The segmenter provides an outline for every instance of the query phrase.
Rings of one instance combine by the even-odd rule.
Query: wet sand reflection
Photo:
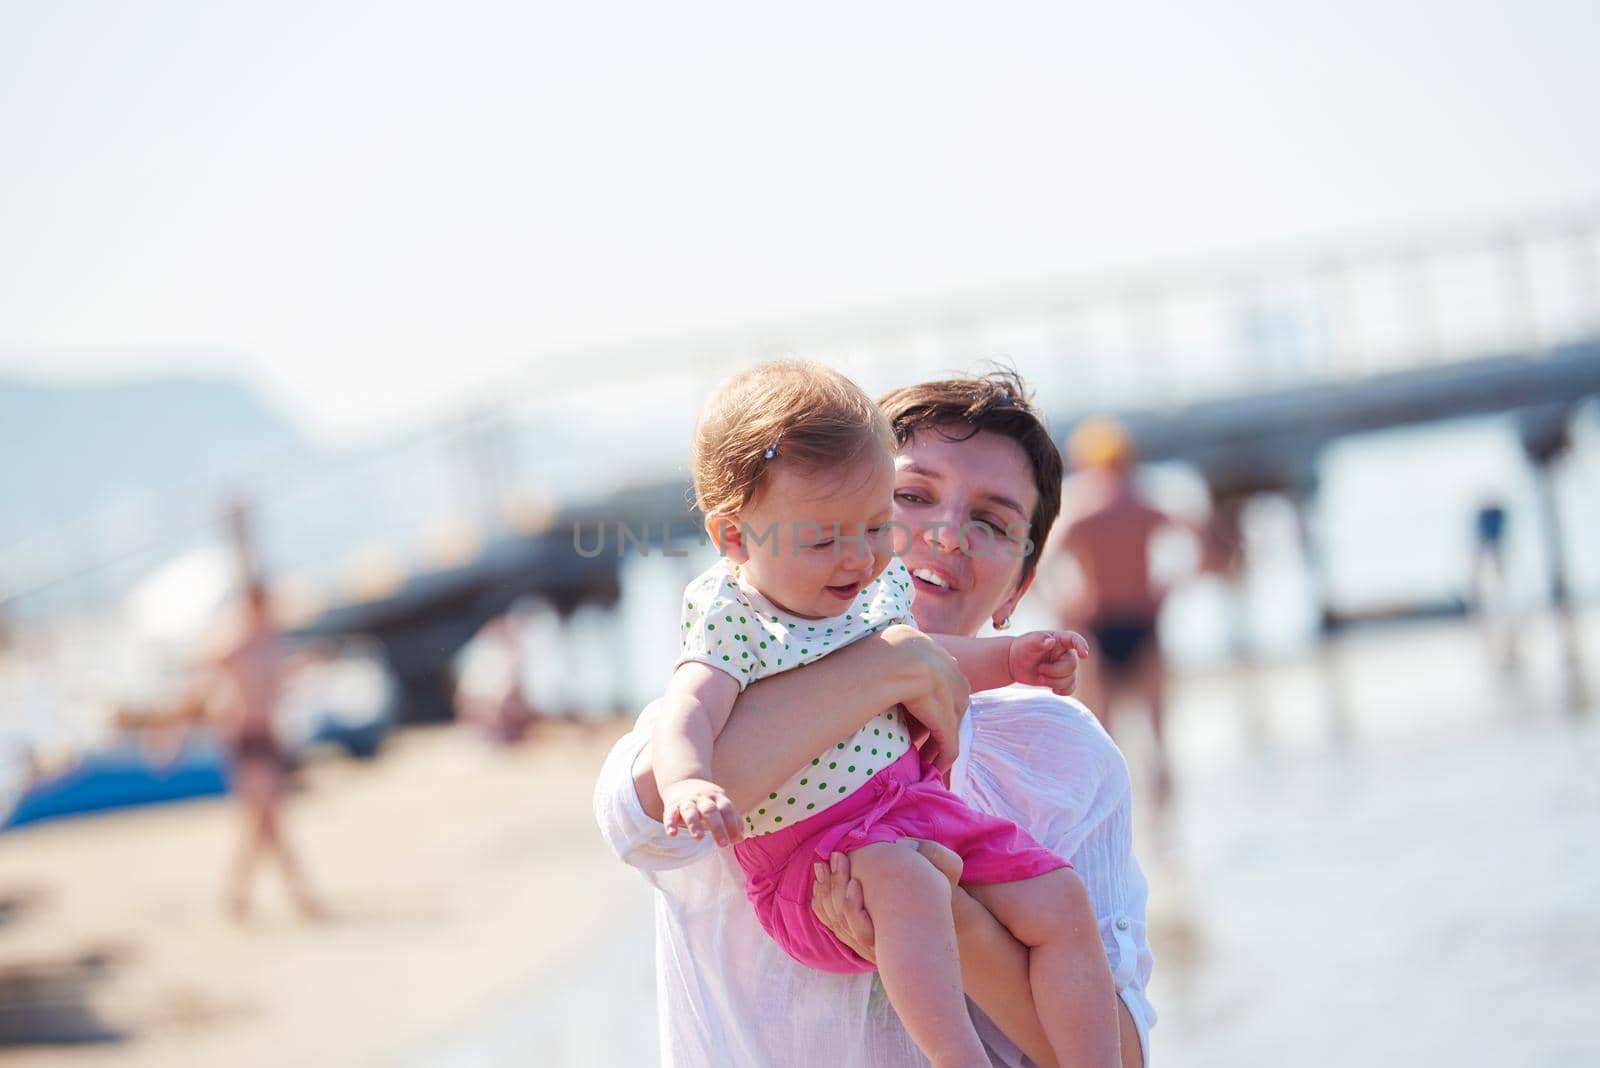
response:
[[[1520,672],[1504,676],[1468,626],[1436,624],[1352,633],[1309,658],[1237,676],[1190,677],[1178,687],[1174,732],[1179,792],[1169,824],[1143,827],[1139,850],[1152,886],[1150,921],[1157,966],[1152,996],[1161,1014],[1153,1045],[1161,1065],[1451,1063],[1455,1064],[1592,1063],[1600,1054],[1600,1026],[1591,1010],[1600,993],[1600,871],[1592,846],[1600,837],[1600,724],[1592,711],[1572,708],[1553,620],[1527,627]],[[1594,618],[1576,624],[1589,649],[1599,646]],[[1137,768],[1137,739],[1127,746]]]

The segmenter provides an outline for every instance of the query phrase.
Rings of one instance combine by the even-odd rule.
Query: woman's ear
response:
[[[1021,581],[1012,595],[994,609],[991,615],[991,622],[998,626],[1001,621],[1009,620],[1017,605],[1030,587],[1036,576],[1037,571],[1030,571],[1027,577]]]
[[[715,514],[707,517],[705,527],[708,535],[721,554],[736,564],[745,563],[749,557],[737,516]]]

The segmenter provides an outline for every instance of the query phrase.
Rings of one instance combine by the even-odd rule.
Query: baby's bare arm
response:
[[[973,637],[950,635],[931,635],[943,649],[954,657],[974,692],[1005,687],[1015,681],[1010,670],[1009,653],[1013,638],[1007,636],[987,637]]]
[[[929,637],[909,626],[893,626],[881,633],[865,637],[806,666],[755,682],[736,700],[734,714],[716,738],[712,779],[723,786],[737,807],[746,808],[775,789],[805,762],[897,702],[933,735],[924,752],[937,749],[939,766],[947,768],[957,755],[959,723],[967,705],[968,686],[955,661]],[[632,768],[635,790],[643,810],[654,818],[662,814],[662,801],[653,769],[656,762],[653,740],[637,757]]]
[[[670,836],[683,827],[697,840],[709,832],[718,845],[726,845],[742,837],[742,819],[722,788],[712,778],[711,765],[714,740],[726,724],[739,691],[739,683],[724,672],[698,662],[680,664],[672,677],[652,739],[656,785],[663,802],[663,822]]]

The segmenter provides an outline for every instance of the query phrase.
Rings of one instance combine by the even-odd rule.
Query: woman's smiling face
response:
[[[1023,447],[1010,437],[986,429],[963,439],[970,427],[951,425],[948,435],[936,427],[918,431],[901,446],[895,461],[894,521],[897,533],[910,532],[909,541],[899,555],[912,574],[916,592],[913,608],[919,628],[932,633],[974,635],[985,621],[1007,619],[1033,579],[1021,580],[1030,524],[1039,497],[1034,472]]]

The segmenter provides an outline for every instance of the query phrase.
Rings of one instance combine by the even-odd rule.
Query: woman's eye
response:
[[[833,539],[829,539],[827,540],[814,543],[808,547],[819,550],[831,548],[834,543]]]
[[[1025,540],[1028,529],[1025,524],[1012,524],[1008,525],[1002,522],[997,518],[989,518],[982,521],[989,526],[997,537],[1020,544]],[[1020,529],[1022,536],[1016,536]]]
[[[896,499],[906,501],[910,503],[925,503],[925,498],[918,494],[911,491],[898,491],[894,494]]]
[[[981,516],[975,517],[975,521],[987,526],[993,533],[1004,533],[1003,527],[996,521],[990,518]]]

